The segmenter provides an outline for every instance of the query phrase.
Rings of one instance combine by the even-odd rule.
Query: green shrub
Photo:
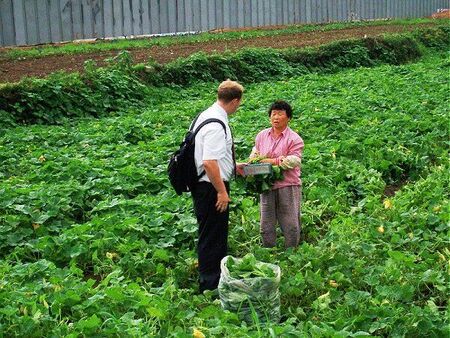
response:
[[[148,92],[149,88],[140,82],[136,75],[131,70],[131,63],[126,54],[120,54],[118,58],[112,61],[111,66],[107,68],[97,68],[93,62],[86,62],[85,71],[82,75],[75,73],[69,74],[62,72],[55,73],[44,79],[30,78],[24,80],[18,84],[7,85],[0,89],[0,126],[11,125],[12,120],[18,123],[58,124],[69,118],[94,116],[98,117],[119,109],[129,107],[130,104],[138,104],[143,101]]]
[[[220,81],[229,78],[249,83],[302,74],[309,72],[334,72],[344,68],[349,68],[387,63],[396,65],[418,59],[426,47],[446,50],[449,44],[450,28],[443,26],[399,35],[339,41],[315,48],[278,50],[270,49],[244,49],[234,53],[230,52],[208,55],[204,53],[198,53],[184,59],[179,59],[166,65],[159,65],[153,61],[147,65],[140,64],[133,66],[132,57],[125,51],[109,61],[109,66],[100,69],[91,61],[87,62],[83,74],[56,73],[44,79],[27,79],[17,84],[0,87],[0,129],[9,127],[17,123],[33,123],[56,124],[75,117],[100,116],[143,103],[150,93],[150,86],[160,86],[175,85],[185,86],[201,81]]]
[[[412,34],[414,38],[426,47],[439,48],[437,49],[448,50],[450,43],[450,25],[444,25],[437,28],[428,28],[414,31]]]

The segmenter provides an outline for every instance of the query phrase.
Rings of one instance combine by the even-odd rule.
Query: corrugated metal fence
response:
[[[339,21],[362,20],[385,18],[408,18],[429,16],[439,8],[449,8],[449,0],[0,0],[0,46],[19,45],[28,45],[84,39],[196,31],[204,31],[221,28],[252,27],[301,23],[321,23]]]

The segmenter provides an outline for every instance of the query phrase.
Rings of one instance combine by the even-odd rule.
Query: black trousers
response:
[[[198,236],[198,244],[197,248],[198,256],[200,292],[216,289],[218,285],[220,276],[220,260],[227,255],[228,228],[229,214],[229,208],[224,212],[218,212],[215,205],[217,201],[217,192],[211,183],[207,182],[200,182],[193,188],[192,193],[195,213],[199,227]],[[229,183],[225,182],[227,191],[229,192]]]

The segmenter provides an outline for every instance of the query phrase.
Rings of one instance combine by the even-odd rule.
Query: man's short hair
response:
[[[292,117],[292,108],[288,102],[281,100],[277,100],[271,105],[268,112],[269,116],[270,117],[273,110],[283,110],[285,111],[288,118],[291,119]]]
[[[235,99],[241,100],[244,89],[242,85],[235,81],[232,81],[228,79],[228,80],[224,81],[219,85],[218,90],[218,95],[217,93],[218,100],[222,101],[226,103],[230,102]]]

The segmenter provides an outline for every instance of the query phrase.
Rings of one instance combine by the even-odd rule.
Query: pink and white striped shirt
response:
[[[301,159],[304,146],[304,143],[302,139],[298,134],[288,127],[287,127],[278,138],[274,138],[273,128],[269,128],[262,131],[256,136],[255,143],[252,153],[258,152],[261,155],[270,158],[276,158],[280,163],[284,157],[291,156],[296,156]],[[291,169],[288,169],[283,172],[285,178],[281,181],[276,181],[271,190],[273,190],[288,186],[301,185],[301,181],[300,177],[301,173],[300,166],[297,166]]]

